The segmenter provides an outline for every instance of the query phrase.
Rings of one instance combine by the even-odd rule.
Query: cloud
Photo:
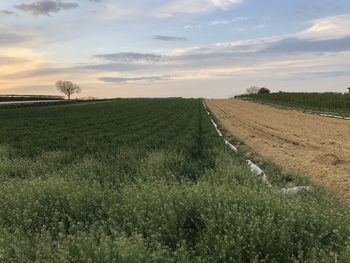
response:
[[[141,86],[140,82],[155,81],[154,86],[174,87],[182,80],[189,88],[191,84],[201,87],[196,81],[202,81],[205,85],[209,85],[206,80],[210,80],[212,87],[221,83],[232,88],[232,84],[242,83],[249,86],[253,81],[265,86],[264,81],[275,83],[279,81],[290,81],[290,83],[299,79],[310,80],[326,77],[332,78],[332,85],[350,78],[347,71],[350,66],[350,44],[349,19],[345,16],[337,16],[311,21],[308,29],[302,32],[294,34],[248,40],[223,43],[194,48],[179,49],[167,51],[162,54],[155,52],[143,53],[129,52],[97,54],[93,56],[95,63],[78,64],[71,66],[64,66],[59,63],[37,63],[30,67],[12,67],[9,74],[2,74],[4,79],[13,82],[13,86],[31,81],[38,83],[46,83],[40,80],[50,80],[64,78],[81,81],[94,86],[99,83],[103,86],[114,88],[115,84],[138,83],[134,86]],[[3,53],[4,58],[0,58],[0,62],[6,63],[7,57],[17,52]]]
[[[195,29],[201,29],[202,27],[203,26],[199,24],[195,24],[191,25],[192,24],[188,25],[185,25],[184,28],[187,29],[192,29],[190,30]]]
[[[342,38],[337,38],[323,39],[318,36],[313,38],[311,34],[306,34],[303,32],[297,34],[225,43],[195,48],[179,49],[167,52],[161,55],[137,53],[121,53],[98,55],[95,56],[111,62],[110,63],[81,65],[76,69],[100,72],[131,72],[139,74],[157,74],[157,72],[162,72],[168,75],[174,73],[181,75],[183,73],[203,71],[212,72],[212,74],[219,75],[221,71],[230,74],[233,68],[242,70],[251,69],[256,69],[257,65],[262,68],[272,65],[271,67],[282,67],[290,66],[303,68],[306,61],[317,61],[315,66],[329,63],[331,56],[350,51],[350,35]]]
[[[210,2],[215,6],[222,8],[232,7],[230,6],[234,5],[244,2],[241,0],[210,0],[212,1],[208,1]]]
[[[311,26],[305,31],[298,34],[300,37],[309,38],[327,39],[332,38],[339,38],[350,35],[350,15],[341,15],[337,16],[333,16],[319,19],[312,21]]]
[[[255,29],[259,29],[257,30],[262,29],[263,29],[267,27],[267,25],[261,24],[256,26],[255,25]]]
[[[0,10],[0,15],[15,15],[15,12],[11,10]]]
[[[203,47],[193,48],[177,49],[161,54],[137,53],[116,53],[97,55],[95,57],[108,61],[105,63],[80,65],[72,69],[81,72],[95,72],[98,74],[105,74],[109,72],[114,72],[121,76],[117,78],[102,78],[106,82],[125,82],[124,75],[158,75],[160,71],[163,75],[175,74],[182,77],[185,74],[189,79],[194,78],[213,77],[232,76],[233,72],[250,72],[249,74],[255,75],[262,71],[266,74],[272,70],[281,71],[285,70],[287,75],[290,69],[304,71],[305,67],[309,70],[321,72],[328,71],[321,67],[325,65],[331,65],[335,71],[344,71],[344,67],[350,66],[350,62],[346,64],[344,59],[350,56],[350,36],[325,39],[320,37],[320,35],[305,34],[305,31],[297,34],[215,44]],[[136,78],[131,79],[126,78],[130,81],[136,81],[140,79]],[[326,18],[323,20],[328,20],[331,18]],[[315,24],[313,23],[310,28]]]
[[[139,70],[144,70],[150,67],[150,64],[132,63],[110,63],[96,64],[92,64],[88,63],[90,64],[76,66],[72,69],[79,70],[83,70],[107,72],[125,72]]]
[[[154,81],[167,80],[177,76],[171,75],[164,75],[162,76],[153,76],[135,77],[107,77],[99,78],[100,81],[119,84],[124,84],[133,82],[148,81]]]
[[[167,14],[171,15],[178,14],[196,14],[207,13],[219,9],[226,10],[244,2],[244,0],[190,0],[192,1],[184,0],[175,0],[171,1],[168,1],[168,3],[155,10],[157,14]]]
[[[301,3],[299,6],[298,11],[302,14],[315,14],[326,13],[332,10],[338,9],[340,8],[339,3],[336,2],[338,1],[330,0],[309,0],[307,1],[301,1]]]
[[[177,41],[184,41],[189,40],[185,37],[170,36],[160,35],[155,35],[154,34],[153,39],[161,41],[166,41],[170,42]]]
[[[7,65],[13,64],[24,63],[28,62],[28,60],[24,58],[13,57],[7,56],[1,56],[0,54],[0,65],[6,64]]]
[[[11,32],[9,32],[0,28],[0,46],[3,45],[16,44],[24,42],[27,40],[27,39],[28,38],[23,35]]]
[[[245,17],[236,17],[236,18],[225,20],[215,20],[210,23],[212,25],[226,25],[234,23],[240,21],[244,21],[249,19]]]
[[[268,47],[261,50],[259,53],[303,53],[307,52],[312,53],[340,52],[346,51],[350,51],[350,36],[347,37],[336,39],[317,40],[311,39],[289,38],[283,39],[272,44]]]
[[[272,37],[249,40],[224,43],[198,48],[181,49],[170,52],[169,56],[173,58],[192,60],[203,60],[214,59],[224,61],[246,60],[249,59],[248,55],[255,59],[262,57],[268,57],[272,59],[274,55],[278,56],[283,55],[293,55],[296,53],[304,54],[305,53],[314,53],[319,54],[331,52],[335,53],[349,51],[350,49],[350,16],[346,15],[341,15],[320,19],[313,21],[308,29],[302,32],[290,35]]]
[[[28,79],[20,79],[15,76],[18,74],[20,74],[38,69],[47,67],[47,63],[45,63],[45,58],[40,54],[34,52],[28,48],[24,48],[14,47],[16,45],[6,45],[0,49],[0,77],[2,84],[0,88],[4,89],[29,84]],[[44,75],[40,75],[36,80],[40,83],[47,77]],[[28,76],[31,81],[33,80],[33,76]]]
[[[123,53],[113,53],[109,54],[95,55],[94,57],[106,60],[117,62],[157,62],[161,60],[165,57],[161,55],[160,55],[145,53],[121,52]]]
[[[4,76],[4,78],[11,79],[23,79],[39,77],[44,76],[50,76],[62,74],[67,74],[73,71],[72,70],[71,68],[66,68],[50,67],[50,65],[43,64],[39,66],[41,67],[32,70],[28,70],[14,73]]]
[[[342,70],[340,71],[330,71],[312,72],[301,72],[295,73],[290,76],[290,78],[307,79],[311,79],[330,78],[334,78],[349,77],[350,75],[350,71],[348,70]]]
[[[40,1],[29,4],[23,4],[15,5],[14,7],[22,11],[30,13],[35,16],[45,15],[49,16],[51,12],[52,13],[57,13],[63,10],[67,10],[72,9],[79,7],[79,4],[70,2],[65,2],[49,0],[38,0]]]
[[[46,40],[43,35],[42,37],[37,30],[26,26],[6,24],[4,20],[4,27],[0,27],[0,53],[6,49],[15,48],[22,48],[20,47],[26,48],[37,47],[41,44],[45,43]],[[19,55],[15,53],[10,56]]]
[[[130,0],[126,1],[118,0],[104,0],[101,8],[93,11],[96,17],[104,20],[135,21],[135,17],[139,21],[143,19],[145,20],[150,19],[163,19],[165,20],[172,19],[177,15],[200,15],[216,11],[217,10],[228,10],[237,5],[246,1],[247,0],[168,0],[155,0],[151,1],[139,0]],[[79,0],[82,1],[89,1],[87,0]]]

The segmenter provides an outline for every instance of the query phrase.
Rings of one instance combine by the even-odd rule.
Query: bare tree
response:
[[[63,93],[67,96],[68,100],[70,100],[71,95],[75,93],[79,93],[81,92],[81,88],[77,85],[69,81],[58,81],[56,84],[56,86],[57,90]]]
[[[249,95],[253,94],[257,94],[259,92],[260,88],[261,87],[254,86],[252,86],[246,90]]]

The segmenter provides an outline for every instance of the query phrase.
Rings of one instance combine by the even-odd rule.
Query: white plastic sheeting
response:
[[[272,188],[272,185],[270,184],[264,171],[251,161],[249,160],[246,161],[246,162],[250,169],[252,173],[256,174],[269,188]],[[311,189],[311,187],[307,186],[296,186],[298,187],[288,188],[284,188],[280,190],[280,192],[286,195],[295,195],[304,192],[310,191]]]
[[[340,116],[329,114],[314,112],[310,111],[294,110],[296,109],[292,110],[291,111],[304,113],[318,116],[333,118],[345,120],[350,120],[350,117]]]
[[[272,185],[270,184],[264,171],[262,170],[256,165],[252,162],[252,161],[248,160],[246,162],[252,173],[256,174],[268,187],[272,188]]]
[[[210,117],[210,115],[209,111],[208,111],[205,103],[204,102],[203,100],[202,102],[204,107],[206,111],[208,116]],[[212,120],[211,117],[210,119]]]
[[[306,192],[311,190],[311,187],[307,186],[299,186],[297,187],[289,188],[285,188],[281,189],[281,191],[283,194],[290,195],[294,195],[302,192]]]
[[[219,129],[216,128],[216,130],[219,136],[222,137],[223,137],[223,136]]]
[[[265,173],[256,165],[251,161],[249,160],[246,161],[247,164],[250,168],[251,172],[252,172],[259,176]]]
[[[350,120],[350,117],[346,117],[333,115],[327,114],[318,114],[325,117],[337,118],[338,119]]]
[[[211,121],[214,126],[216,131],[220,137],[224,137],[223,136],[221,132],[218,128],[218,126],[211,118]]]
[[[225,139],[225,144],[232,150],[236,153],[238,153],[238,149],[233,145]]]
[[[216,123],[211,119],[211,121],[215,128],[217,129],[217,127],[218,127]]]
[[[218,126],[215,122],[210,116],[210,114],[204,102],[204,101],[202,102],[205,109],[212,123],[215,128],[216,131],[220,137],[223,137],[223,135],[219,129],[218,130]],[[225,144],[229,146],[229,148],[233,150],[237,153],[238,152],[237,148],[232,145],[233,144],[228,145],[226,142],[226,141],[225,139]]]
[[[202,101],[204,107],[207,111],[206,103],[205,105],[204,101]]]

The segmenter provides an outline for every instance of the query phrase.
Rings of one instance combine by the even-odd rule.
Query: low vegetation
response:
[[[237,98],[254,100],[255,101],[277,105],[290,108],[294,108],[304,110],[308,110],[322,112],[327,112],[344,116],[350,116],[350,94],[334,93],[296,93],[280,92],[278,93],[265,93],[253,94],[237,96]]]
[[[234,155],[217,135],[200,100],[164,99],[137,99],[131,100],[119,100],[95,104],[10,108],[0,110],[1,125],[0,132],[0,262],[334,262],[335,258],[349,263],[350,257],[350,213],[346,205],[342,204],[320,189],[297,196],[288,197],[266,187],[243,166],[242,157]]]

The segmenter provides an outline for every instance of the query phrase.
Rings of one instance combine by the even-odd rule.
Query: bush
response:
[[[262,88],[260,88],[258,92],[258,94],[266,94],[270,93],[270,90],[264,87]]]

